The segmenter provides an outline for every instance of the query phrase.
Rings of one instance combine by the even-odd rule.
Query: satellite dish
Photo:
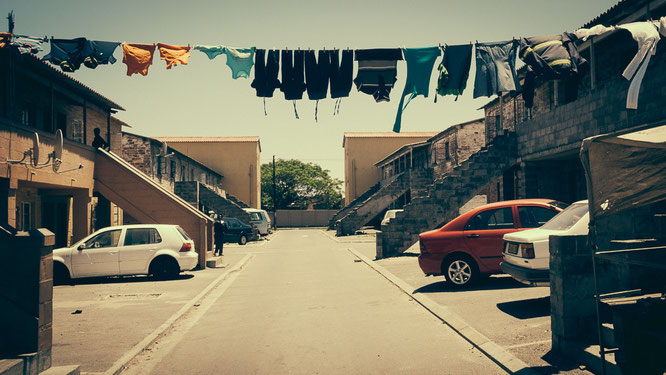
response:
[[[39,137],[37,132],[34,132],[33,137],[32,159],[32,162],[33,166],[38,166],[39,156]]]
[[[53,155],[53,168],[54,172],[57,172],[62,162],[63,142],[63,135],[61,129],[57,129],[55,136],[56,138],[55,145]]]
[[[168,147],[166,142],[162,142],[162,155],[165,156],[167,155]]]

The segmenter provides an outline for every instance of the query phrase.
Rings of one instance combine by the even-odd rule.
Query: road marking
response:
[[[539,374],[525,363],[478,331],[465,322],[461,317],[452,311],[446,306],[440,305],[428,297],[420,294],[412,294],[413,287],[401,279],[391,273],[382,266],[371,260],[355,249],[347,248],[351,253],[393,284],[436,317],[498,365],[504,370],[511,374],[518,372],[525,375],[535,375]]]
[[[216,287],[231,275],[235,277],[240,270],[253,258],[253,254],[249,254],[244,257],[235,265],[222,274],[212,282],[201,292],[187,303],[164,323],[128,351],[105,372],[104,375],[119,375],[133,359],[144,352],[145,349],[160,337],[165,335],[166,331],[170,328],[187,313],[198,305],[200,306],[203,301],[211,292]]]

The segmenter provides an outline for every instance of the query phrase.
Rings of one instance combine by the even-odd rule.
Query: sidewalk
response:
[[[496,275],[483,279],[469,289],[459,290],[449,288],[443,276],[433,277],[426,277],[418,266],[418,244],[405,252],[402,256],[376,260],[375,241],[365,241],[370,235],[338,237],[338,242],[349,243],[349,247],[357,251],[375,264],[379,265],[388,276],[396,277],[412,296],[423,295],[437,304],[445,311],[452,313],[452,317],[464,321],[463,326],[468,325],[539,373],[548,374],[558,373],[577,374],[591,374],[575,365],[550,353],[551,343],[549,287],[529,287],[517,282],[507,275]]]

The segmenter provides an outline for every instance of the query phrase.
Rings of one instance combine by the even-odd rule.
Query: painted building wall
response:
[[[343,137],[343,144],[345,160],[345,205],[347,205],[371,187],[379,182],[381,178],[381,172],[374,164],[406,144],[424,141],[437,134],[437,132],[406,132],[402,133],[384,132],[367,133],[363,132],[346,132]]]
[[[157,137],[158,140],[167,142],[168,146],[173,148],[210,168],[223,176],[220,185],[225,191],[241,200],[249,206],[255,208],[260,208],[261,202],[260,156],[261,149],[259,137],[222,137],[218,138],[212,137]]]

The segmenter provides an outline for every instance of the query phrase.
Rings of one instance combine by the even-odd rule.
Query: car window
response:
[[[84,248],[94,248],[117,247],[120,236],[121,230],[119,229],[117,230],[112,230],[101,233],[93,237],[84,243]]]
[[[261,221],[262,219],[260,214],[256,212],[251,212],[250,215],[250,219],[253,221]]]
[[[515,228],[514,227],[512,211],[510,207],[501,208],[483,211],[471,218],[466,225],[465,230],[482,230],[505,229]]]
[[[521,227],[526,228],[534,228],[542,226],[544,224],[557,214],[557,212],[550,209],[544,207],[532,206],[519,206],[518,209],[519,218],[521,223]]]
[[[240,226],[240,222],[237,219],[233,218],[228,218],[224,220],[228,223],[228,224],[230,227],[235,228]]]
[[[124,243],[125,246],[138,245],[157,243],[161,242],[162,240],[158,232],[155,228],[129,228],[126,232]]]
[[[568,230],[581,219],[584,215],[588,213],[589,207],[587,202],[583,203],[575,203],[570,206],[559,214],[555,216],[542,227],[543,229],[556,230]]]
[[[177,231],[179,232],[182,237],[186,240],[190,240],[190,238],[187,234],[180,226],[176,226]]]

